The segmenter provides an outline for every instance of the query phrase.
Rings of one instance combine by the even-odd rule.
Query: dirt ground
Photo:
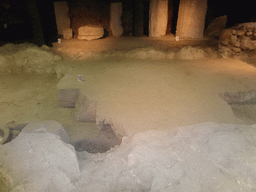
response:
[[[120,124],[127,134],[153,129],[161,129],[165,128],[211,121],[228,123],[249,124],[234,115],[230,106],[221,99],[218,94],[227,91],[248,91],[256,88],[256,69],[240,60],[220,58],[216,52],[216,57],[199,60],[152,60],[122,59],[117,51],[128,51],[138,48],[152,47],[165,52],[171,50],[175,52],[186,46],[197,46],[206,49],[211,48],[214,52],[217,47],[216,40],[207,39],[201,40],[185,40],[175,41],[173,35],[161,38],[137,37],[126,37],[116,38],[112,37],[92,41],[68,40],[62,40],[62,43],[55,43],[50,50],[62,56],[64,59],[55,63],[64,73],[83,73],[88,83],[89,96],[98,100],[98,114],[104,116],[108,115]],[[47,74],[21,73],[17,74],[0,74],[0,111],[1,115],[0,124],[3,125],[11,121],[19,123],[35,120],[55,120],[63,124],[72,141],[88,137],[92,138],[97,136],[99,132],[95,123],[77,122],[74,116],[74,109],[58,108],[56,84],[60,81],[56,74]],[[111,53],[117,54],[108,58],[97,58],[97,53]],[[94,60],[83,57],[87,52],[89,56],[95,55]],[[143,78],[147,83],[143,82]]]

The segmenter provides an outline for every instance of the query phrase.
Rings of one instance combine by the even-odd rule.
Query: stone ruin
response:
[[[233,27],[226,29],[222,30],[219,37],[219,52],[224,56],[230,56],[235,54],[239,54],[243,51],[248,51],[255,50],[256,48],[256,23],[254,22],[250,22],[248,23],[243,23]]]

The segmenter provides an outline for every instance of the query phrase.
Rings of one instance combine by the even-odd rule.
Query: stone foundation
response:
[[[248,23],[243,23],[238,25],[231,28],[225,29],[221,31],[219,38],[219,52],[224,56],[228,56],[241,53],[242,51],[255,50],[256,48],[256,23],[252,22]]]

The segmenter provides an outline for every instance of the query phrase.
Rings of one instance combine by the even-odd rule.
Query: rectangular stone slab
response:
[[[58,99],[59,107],[68,108],[74,108],[76,104],[78,96],[78,89],[58,89],[57,91],[57,95]]]
[[[78,94],[79,90],[85,84],[82,82],[78,82],[77,79],[77,75],[73,74],[67,74],[58,82],[57,87],[57,95],[59,106],[59,107],[68,108],[74,108],[76,104],[78,98]]]

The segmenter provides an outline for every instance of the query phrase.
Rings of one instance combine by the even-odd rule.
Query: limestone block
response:
[[[103,37],[104,33],[104,31],[103,27],[99,26],[83,26],[78,28],[78,39],[83,40],[89,40],[98,39],[102,37]]]
[[[52,133],[60,137],[61,140],[66,143],[70,143],[70,139],[68,135],[62,125],[56,121],[52,120],[46,120],[44,121],[36,121],[30,122],[22,129],[22,133]]]
[[[71,74],[66,74],[58,83],[56,87],[57,87],[58,100],[59,104],[60,107],[69,108],[74,108],[78,98],[78,93],[80,88],[84,86],[84,82],[78,82],[77,79],[77,75]]]
[[[120,2],[118,3],[111,3],[110,6],[110,26],[113,36],[118,37],[122,36],[123,32],[123,28],[121,24],[122,24],[121,20],[122,12],[122,3]]]
[[[79,95],[78,100],[76,104],[75,111],[75,116],[77,120],[77,121],[84,122],[88,122],[92,121],[96,122],[96,107],[97,103],[96,101],[92,101],[87,98],[80,92]]]
[[[205,34],[209,36],[218,37],[220,34],[221,30],[225,29],[226,28],[227,20],[227,15],[226,15],[219,17],[215,19],[210,23],[205,31]]]
[[[48,191],[49,187],[56,187],[54,191],[64,191],[62,187],[65,186],[67,191],[72,190],[72,185],[70,181],[74,181],[79,177],[80,173],[78,161],[74,147],[61,141],[55,134],[49,133],[21,133],[17,138],[4,145],[0,145],[0,162],[2,170],[7,172],[12,181],[12,183],[21,187],[23,186],[28,191]],[[55,186],[52,181],[60,181]]]
[[[58,35],[64,35],[64,29],[70,28],[70,19],[68,14],[69,12],[69,8],[67,2],[68,1],[56,1],[58,2],[54,2],[55,15],[57,27],[58,33]]]
[[[178,36],[184,38],[190,38],[194,39],[203,38],[205,23],[205,19],[207,8],[207,0],[181,0],[180,3],[179,8],[177,25],[176,36]]]
[[[72,34],[72,29],[68,28],[64,28],[66,29],[63,29],[63,38],[66,39],[72,39],[73,33]]]
[[[58,89],[57,91],[57,95],[59,106],[59,107],[68,108],[74,108],[77,101],[78,95],[78,89],[74,89],[70,88],[72,89]]]
[[[168,19],[168,0],[152,0],[150,1],[149,22],[149,36],[152,37],[160,37],[165,35],[166,34]]]

